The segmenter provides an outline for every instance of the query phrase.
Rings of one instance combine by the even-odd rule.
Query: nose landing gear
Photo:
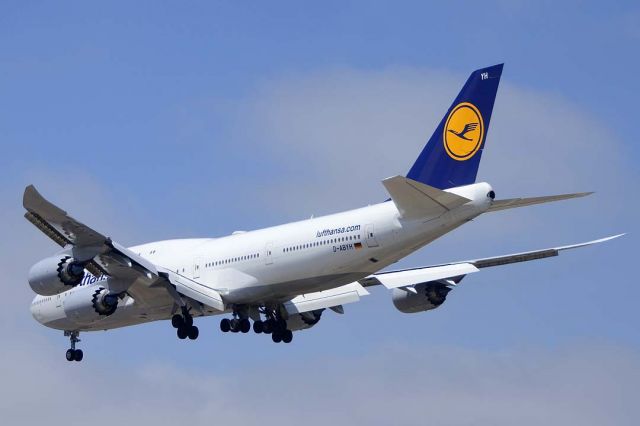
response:
[[[83,351],[80,349],[76,349],[76,343],[82,341],[78,337],[80,332],[76,331],[65,331],[64,335],[70,337],[70,348],[66,352],[66,357],[67,361],[75,361],[80,362],[83,358]]]

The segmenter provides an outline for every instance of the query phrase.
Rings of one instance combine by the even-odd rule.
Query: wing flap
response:
[[[333,308],[344,304],[357,302],[361,297],[369,294],[367,290],[362,287],[359,283],[355,282],[343,286],[328,290],[300,295],[289,301],[284,303],[285,310],[291,315],[327,308]]]
[[[470,263],[459,263],[454,264],[412,269],[379,273],[366,278],[360,282],[367,286],[380,284],[389,289],[407,287],[422,283],[457,278],[479,271],[477,267]]]
[[[179,293],[184,295],[205,305],[220,311],[225,311],[225,304],[221,296],[216,290],[205,285],[169,271],[161,272],[161,274],[170,284],[175,286],[175,290]]]

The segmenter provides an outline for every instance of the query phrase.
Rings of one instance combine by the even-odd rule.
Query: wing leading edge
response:
[[[84,263],[84,268],[97,277],[103,275],[117,278],[117,282],[123,287],[110,289],[117,292],[127,291],[139,302],[143,303],[157,297],[158,293],[167,294],[179,305],[183,306],[185,302],[182,295],[218,310],[225,310],[224,302],[217,291],[194,281],[180,276],[164,268],[159,267],[125,247],[71,217],[66,212],[44,198],[32,184],[24,190],[23,205],[27,212],[24,217],[63,248],[71,250],[74,258]]]
[[[398,288],[409,288],[417,284],[439,281],[443,281],[447,284],[454,285],[469,273],[477,272],[483,268],[498,266],[541,259],[558,256],[561,251],[584,247],[609,241],[620,237],[626,234],[620,234],[582,243],[505,255],[430,266],[383,272],[371,275],[359,281],[365,287],[376,285],[382,285],[389,289]]]

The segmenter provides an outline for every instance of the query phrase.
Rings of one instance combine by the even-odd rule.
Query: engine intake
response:
[[[442,283],[425,283],[414,286],[416,293],[409,292],[402,289],[394,289],[392,293],[392,299],[395,307],[400,311],[404,313],[412,313],[421,312],[434,309],[443,304],[451,288]]]
[[[110,292],[104,287],[84,286],[75,290],[65,297],[63,303],[64,311],[68,318],[72,319],[79,324],[89,325],[98,322],[115,313],[117,309],[119,300],[118,295]]]
[[[47,296],[56,295],[76,286],[81,283],[85,275],[84,266],[82,263],[76,261],[71,257],[67,255],[51,257],[44,259],[32,266],[29,272],[28,281],[33,291],[40,295]]]
[[[59,262],[57,272],[58,270],[58,276],[64,284],[72,287],[80,284],[84,276],[84,267],[81,263],[74,261],[71,257],[67,256]]]
[[[118,295],[111,293],[103,287],[99,287],[99,288],[95,290],[92,299],[92,304],[95,310],[99,315],[110,316],[116,311],[118,303]]]

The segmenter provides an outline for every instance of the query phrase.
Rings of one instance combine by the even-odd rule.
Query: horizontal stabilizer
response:
[[[494,201],[488,210],[489,212],[503,210],[540,204],[568,199],[584,197],[593,194],[593,192],[584,192],[580,193],[564,194],[558,195],[537,197],[525,198],[519,198],[500,200]]]
[[[447,211],[463,205],[470,201],[470,200],[461,196],[435,188],[402,176],[396,176],[382,180],[384,185],[401,214],[403,218],[408,219],[429,218],[439,216]]]

